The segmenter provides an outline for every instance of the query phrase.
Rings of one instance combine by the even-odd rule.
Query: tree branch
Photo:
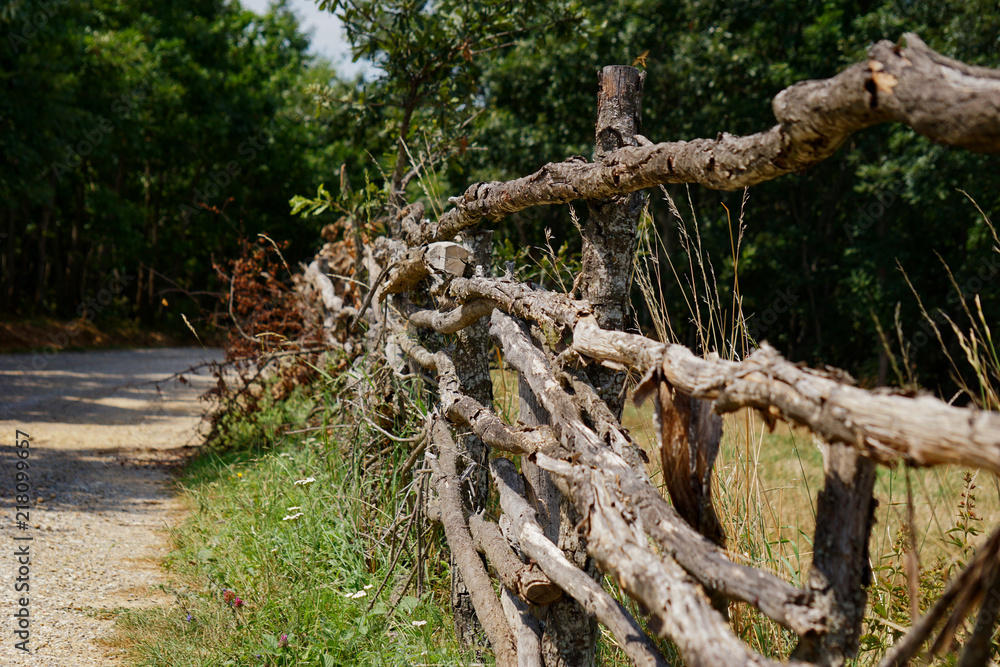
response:
[[[446,240],[484,218],[494,221],[529,207],[565,203],[578,199],[605,199],[666,183],[695,183],[714,189],[735,190],[803,170],[831,156],[851,134],[880,123],[897,120],[934,141],[978,152],[1000,153],[1000,74],[995,70],[972,67],[937,54],[912,33],[906,33],[907,48],[900,48],[888,41],[880,41],[869,50],[868,61],[853,65],[830,79],[799,82],[779,93],[771,104],[779,124],[761,133],[740,137],[721,132],[718,137],[622,148],[606,156],[601,163],[589,163],[581,156],[543,166],[537,173],[511,181],[473,184],[461,197],[452,197],[453,207],[435,223],[424,223],[414,241]]]

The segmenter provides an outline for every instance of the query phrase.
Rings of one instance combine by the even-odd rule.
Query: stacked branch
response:
[[[515,465],[505,458],[482,461],[468,443],[481,441],[490,451],[518,455],[522,464],[548,474],[579,519],[569,527],[589,558],[647,613],[646,625],[652,634],[672,641],[688,663],[703,665],[777,665],[739,640],[720,611],[730,600],[747,603],[800,637],[794,664],[839,664],[852,653],[860,624],[857,602],[865,603],[855,556],[864,548],[870,528],[870,486],[842,479],[856,469],[858,479],[872,477],[870,461],[919,465],[957,464],[1000,473],[1000,414],[951,406],[931,396],[866,391],[844,374],[798,367],[766,345],[741,362],[699,357],[686,348],[604,328],[617,326],[622,305],[593,296],[580,301],[505,277],[490,278],[483,242],[471,229],[483,218],[494,220],[528,207],[583,199],[634,205],[626,195],[663,183],[696,183],[719,189],[740,188],[805,168],[831,155],[851,133],[887,121],[903,122],[936,141],[982,152],[1000,152],[1000,73],[944,59],[910,34],[905,49],[883,41],[872,47],[868,59],[829,79],[795,84],[774,98],[777,126],[756,135],[653,144],[638,135],[636,121],[623,145],[605,147],[595,164],[576,157],[515,181],[473,185],[439,221],[425,221],[423,205],[403,207],[394,226],[395,238],[378,240],[362,259],[370,278],[370,297],[351,317],[361,318],[369,303],[387,305],[370,313],[368,339],[397,373],[430,372],[442,415],[463,431],[456,439],[445,419],[436,418],[426,459],[456,571],[500,665],[552,665],[545,646],[548,629],[534,619],[557,600],[572,600],[604,626],[635,665],[667,664],[641,625],[593,579],[577,553],[566,553],[539,514]],[[822,494],[828,507],[850,514],[818,531],[813,581],[802,590],[769,573],[731,561],[711,504],[710,476],[718,441],[716,415],[744,408],[757,409],[770,424],[779,419],[808,428],[851,457],[833,459]],[[593,372],[594,362],[615,371],[631,369],[643,376],[635,399],[655,398],[661,454],[672,505],[648,478],[645,457],[618,423],[617,406],[607,404],[607,372]],[[911,657],[954,601],[963,611],[996,583],[1000,552],[994,540],[948,590],[948,596],[893,649],[885,664],[900,664]],[[487,316],[491,336],[548,423],[509,425],[492,410],[482,337]],[[503,513],[496,521],[486,515],[478,486],[488,466]],[[306,276],[331,314],[338,306],[321,266],[311,265]],[[852,562],[838,573],[823,570],[844,547]],[[458,349],[429,332],[458,335]],[[498,596],[488,574],[492,568],[502,584]]]

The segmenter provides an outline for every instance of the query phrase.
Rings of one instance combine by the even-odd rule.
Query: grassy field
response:
[[[173,534],[175,549],[166,562],[177,604],[165,609],[122,612],[113,644],[128,649],[133,664],[171,666],[278,665],[477,665],[476,657],[456,647],[451,619],[447,610],[449,572],[438,529],[427,531],[422,541],[424,567],[420,581],[403,587],[416,562],[412,542],[402,549],[401,537],[412,499],[394,475],[362,475],[367,461],[361,452],[374,443],[384,450],[385,439],[372,437],[373,429],[335,424],[326,432],[283,435],[324,401],[337,402],[322,386],[312,397],[300,389],[288,400],[270,405],[251,419],[234,419],[222,430],[223,438],[191,462],[178,484],[191,515]],[[386,454],[380,465],[400,467],[399,459],[413,443],[400,442],[397,449]],[[399,432],[408,435],[405,423]]]

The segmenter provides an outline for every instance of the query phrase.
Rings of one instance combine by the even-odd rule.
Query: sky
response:
[[[311,0],[290,0],[288,4],[299,19],[301,25],[304,30],[311,33],[311,53],[325,56],[343,76],[350,78],[359,73],[369,74],[373,68],[364,62],[352,63],[349,45],[346,41],[341,22],[332,13],[319,10],[315,2]],[[243,6],[257,13],[265,13],[271,0],[240,0]]]

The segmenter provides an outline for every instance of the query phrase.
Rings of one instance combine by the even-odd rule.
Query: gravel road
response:
[[[41,355],[0,355],[0,611],[0,667],[28,665],[42,667],[88,667],[120,664],[112,650],[96,641],[108,635],[113,625],[112,610],[125,607],[142,607],[170,602],[166,595],[154,586],[164,582],[158,563],[168,551],[165,529],[180,519],[183,509],[171,493],[169,471],[183,455],[184,448],[200,444],[199,422],[206,405],[197,399],[213,383],[206,369],[184,376],[186,381],[155,382],[199,363],[223,358],[220,351],[180,348],[61,353],[46,358]],[[29,435],[27,495],[29,519],[17,527],[17,432]],[[30,655],[16,648],[22,597],[26,597]],[[17,593],[15,587],[25,583],[31,588]]]

